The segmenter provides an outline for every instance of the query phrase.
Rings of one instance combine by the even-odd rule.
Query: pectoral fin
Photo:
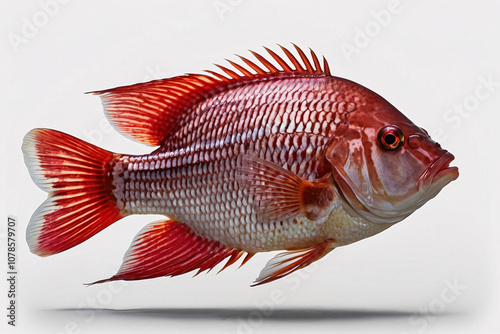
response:
[[[239,166],[237,176],[238,180],[243,187],[247,188],[254,201],[254,208],[257,214],[259,221],[264,222],[286,220],[303,214],[308,218],[312,220],[318,220],[327,216],[329,209],[335,198],[335,194],[333,186],[330,182],[320,180],[316,180],[312,182],[306,180],[274,163],[254,156],[244,155]]]

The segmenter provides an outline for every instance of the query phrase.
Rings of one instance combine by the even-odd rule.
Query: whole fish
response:
[[[296,55],[280,45],[284,57],[265,47],[270,59],[251,51],[259,63],[240,56],[242,63],[229,61],[231,67],[218,66],[221,72],[209,71],[205,74],[191,74],[95,92],[102,99],[106,115],[119,132],[140,142],[157,148],[147,155],[129,155],[110,152],[58,131],[46,129],[34,129],[25,136],[23,146],[24,160],[34,181],[49,197],[34,213],[27,229],[27,241],[32,252],[41,256],[56,254],[79,244],[123,217],[134,214],[164,214],[168,219],[147,225],[135,237],[117,274],[95,283],[117,280],[137,280],[209,270],[227,259],[221,270],[243,258],[242,265],[257,252],[286,250],[269,261],[253,285],[270,282],[311,264],[336,248],[377,234],[405,218],[437,194],[446,185],[458,177],[458,167],[450,167],[453,156],[430,138],[427,132],[413,123],[382,97],[357,83],[331,75],[325,57],[321,62],[311,49],[309,57],[295,45]]]

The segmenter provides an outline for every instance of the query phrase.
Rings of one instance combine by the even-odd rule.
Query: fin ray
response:
[[[157,146],[161,144],[167,135],[176,125],[180,116],[191,107],[194,103],[206,94],[207,90],[201,85],[193,85],[194,81],[200,83],[200,75],[186,75],[169,79],[165,79],[105,90],[92,92],[91,93],[100,96],[107,116],[111,123],[118,131],[126,136],[151,146]],[[211,78],[213,83],[217,79]]]
[[[221,271],[233,264],[246,253],[248,259],[244,259],[244,263],[249,259],[248,254],[254,255],[238,249],[225,246],[218,242],[209,240],[194,233],[187,225],[171,220],[150,223],[138,233],[124,257],[123,263],[117,274],[107,279],[100,280],[91,284],[117,280],[131,280],[146,279],[165,276],[175,276],[198,270],[196,274],[212,269],[218,264],[228,259]]]
[[[261,64],[255,63],[247,58],[238,56],[244,65],[239,64],[231,60],[227,60],[232,67],[241,73],[241,76],[231,69],[220,65],[215,65],[224,73],[220,74],[210,70],[205,74],[188,74],[166,79],[155,80],[148,82],[91,92],[90,93],[100,96],[104,107],[106,116],[117,130],[125,136],[151,146],[159,146],[176,127],[182,117],[192,109],[196,103],[224,89],[237,83],[243,83],[258,77],[269,76],[281,77],[285,76],[308,75],[330,75],[325,58],[322,70],[315,54],[311,51],[311,57],[316,69],[312,65],[310,60],[298,46],[292,43],[304,65],[285,47],[279,45],[288,60],[286,61],[268,48],[264,48],[271,57],[282,67],[281,71],[257,52],[249,51]]]
[[[252,286],[256,286],[274,281],[290,274],[295,271],[303,268],[318,260],[328,253],[332,250],[331,246],[334,241],[331,239],[327,239],[321,243],[312,247],[306,249],[290,251],[278,254],[268,262]]]
[[[311,182],[306,180],[274,163],[255,156],[247,155],[243,155],[237,170],[237,179],[240,184],[249,191],[250,195],[254,197],[254,209],[257,213],[257,219],[261,222],[280,221],[289,219],[303,215],[312,220],[316,220],[326,217],[329,208],[334,199],[334,192],[333,185],[320,181]]]
[[[25,136],[22,148],[26,165],[34,182],[43,190],[49,193],[48,197],[36,211],[31,218],[26,232],[28,244],[32,252],[40,256],[47,256],[64,251],[84,241],[124,216],[115,205],[116,201],[111,193],[111,180],[106,177],[109,172],[109,163],[118,156],[110,152],[58,131],[46,129],[34,129]]]

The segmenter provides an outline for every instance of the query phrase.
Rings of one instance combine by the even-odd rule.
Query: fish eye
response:
[[[388,125],[390,126],[386,126],[379,130],[377,137],[377,141],[380,147],[385,150],[395,150],[402,146],[404,142],[404,135],[402,131],[399,127],[392,125]]]

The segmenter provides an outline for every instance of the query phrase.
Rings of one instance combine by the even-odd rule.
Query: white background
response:
[[[0,103],[2,132],[1,239],[2,269],[6,266],[5,226],[8,214],[16,217],[18,225],[18,328],[7,326],[6,310],[2,306],[1,327],[13,333],[306,333],[485,333],[500,332],[498,209],[500,202],[498,131],[500,104],[499,4],[492,1],[425,1],[400,3],[388,17],[389,1],[251,1],[247,0],[183,1],[71,1],[63,4],[54,0],[2,2],[0,13]],[[30,254],[23,234],[31,215],[46,196],[29,178],[20,149],[24,134],[36,126],[58,129],[117,152],[146,154],[150,149],[120,136],[105,121],[99,99],[84,92],[210,69],[235,53],[249,56],[247,49],[262,50],[261,45],[277,49],[276,42],[290,47],[290,41],[328,57],[333,74],[359,82],[381,94],[418,125],[423,127],[455,155],[461,176],[409,218],[377,236],[333,251],[309,270],[280,281],[255,288],[248,287],[272,254],[259,254],[237,271],[233,267],[218,275],[213,272],[193,278],[186,276],[86,287],[82,284],[114,275],[132,238],[144,225],[161,217],[127,217],[78,247],[46,259]],[[1,279],[0,306],[7,303],[6,279]],[[357,51],[351,54],[345,51],[349,46]]]

